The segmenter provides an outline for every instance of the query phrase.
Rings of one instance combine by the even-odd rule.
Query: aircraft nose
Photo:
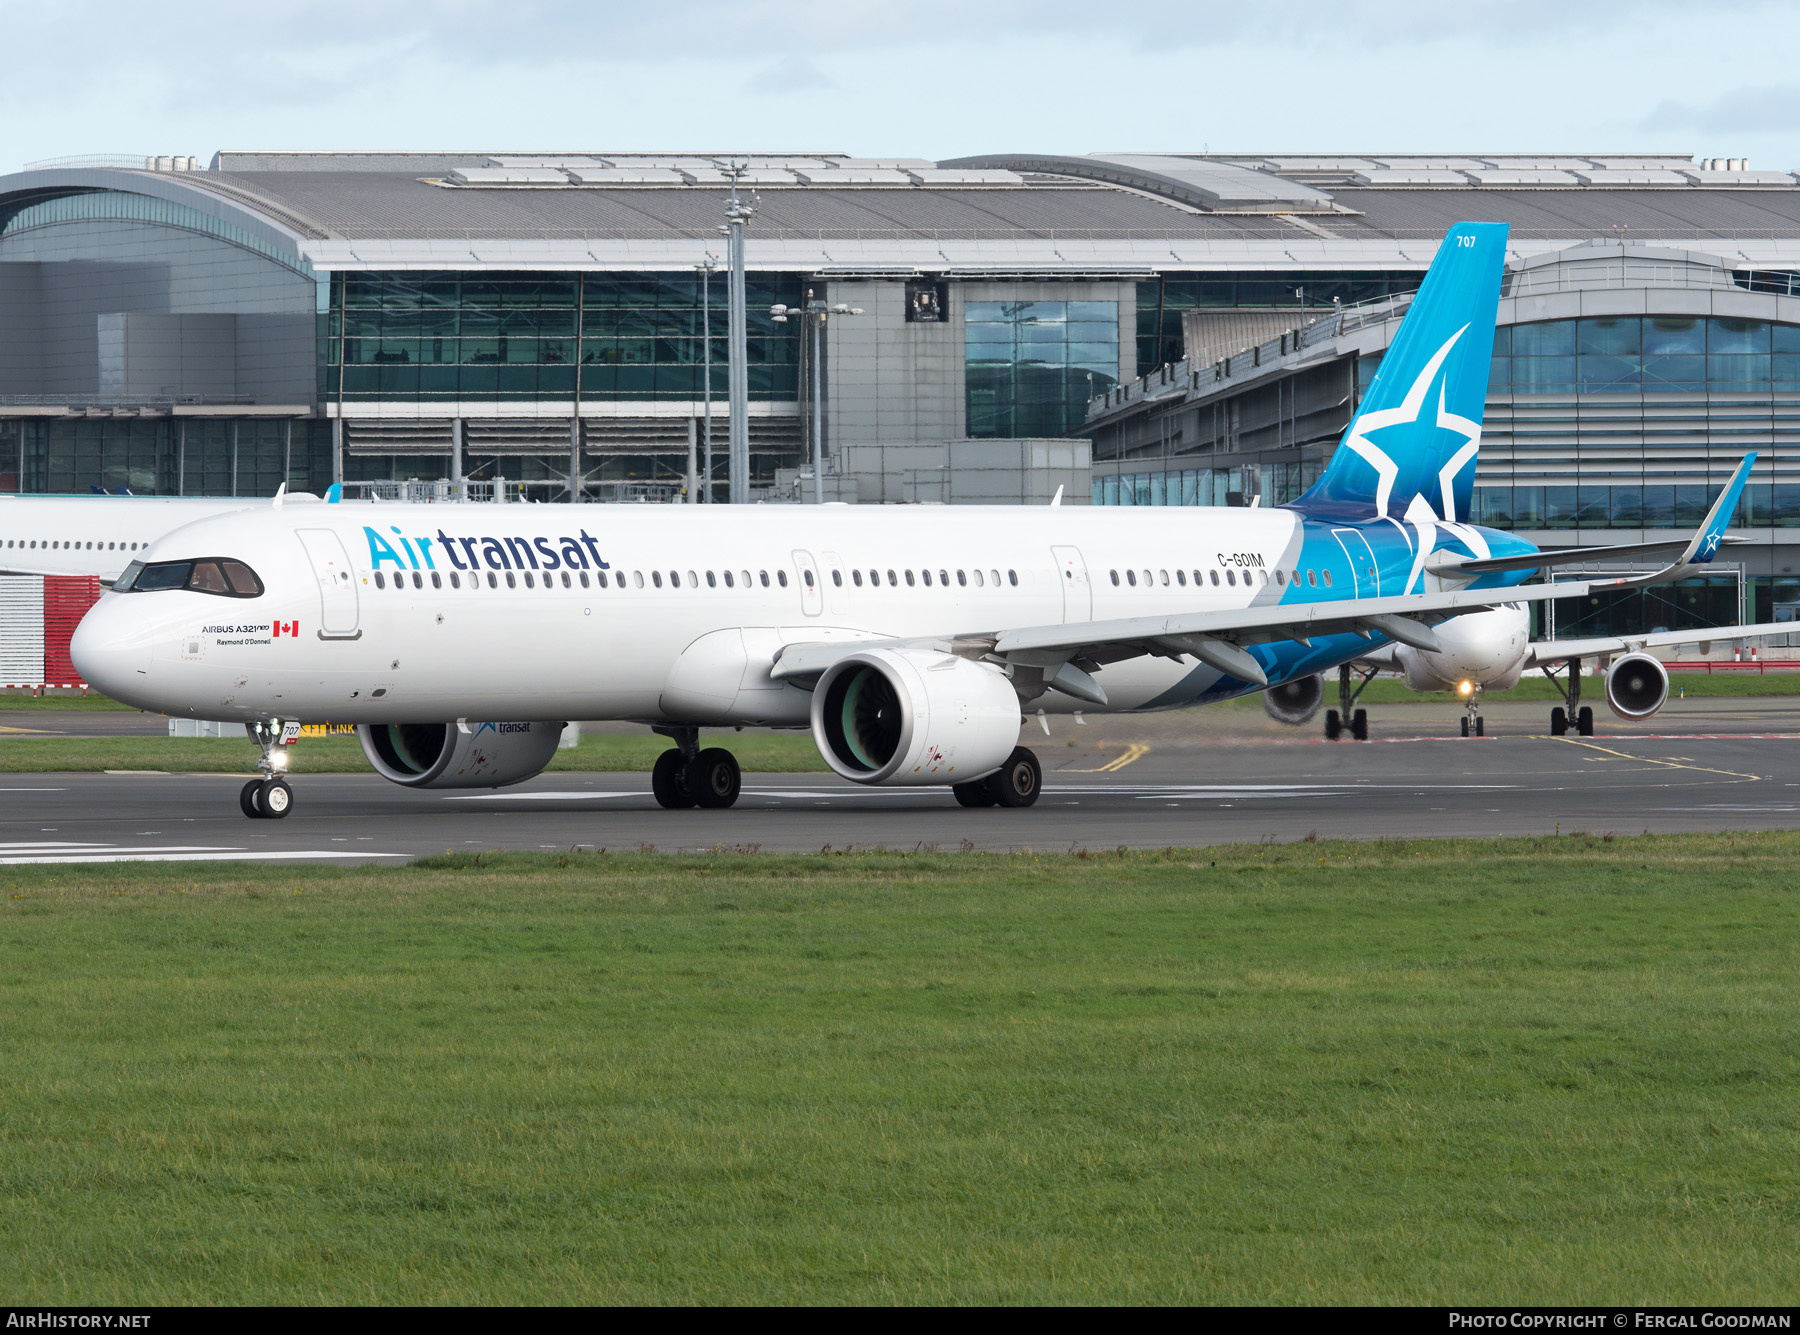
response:
[[[78,625],[70,642],[70,659],[85,682],[113,698],[128,702],[146,686],[151,662],[151,640],[147,629],[119,596],[107,595],[91,608]]]

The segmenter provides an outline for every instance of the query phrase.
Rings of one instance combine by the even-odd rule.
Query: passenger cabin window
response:
[[[1328,588],[1332,586],[1332,577],[1331,572],[1327,569],[1322,572],[1323,584]]]
[[[1137,579],[1136,572],[1128,569],[1126,573],[1127,583],[1134,587],[1137,585]]]
[[[785,570],[778,570],[776,573],[779,585],[784,588],[788,586],[788,579]]]
[[[914,572],[910,568],[903,572],[906,585],[912,588],[915,584],[915,579]]]
[[[1285,586],[1286,581],[1284,571],[1278,567],[1275,572],[1275,579],[1278,586]]]
[[[1215,569],[1208,572],[1210,584],[1216,587],[1220,584],[1219,572]]]
[[[852,581],[855,587],[863,587],[863,577],[860,570],[852,570]]]
[[[760,582],[763,587],[769,587],[770,583],[769,573],[765,570],[759,572]]]

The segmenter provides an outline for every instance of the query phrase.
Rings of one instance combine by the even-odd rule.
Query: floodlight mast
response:
[[[790,317],[802,319],[812,333],[812,351],[810,367],[812,407],[809,424],[810,450],[813,467],[813,499],[815,504],[823,504],[823,434],[824,430],[823,367],[823,328],[831,314],[861,315],[863,310],[844,303],[829,305],[808,288],[804,306],[792,307],[779,303],[770,308],[771,320],[776,323],[786,323]]]
[[[703,391],[704,413],[702,436],[703,475],[704,479],[699,499],[701,503],[712,503],[713,498],[711,349],[710,332],[710,277],[717,266],[716,258],[709,251],[704,262],[696,266],[701,279],[703,370]]]
[[[729,307],[728,353],[729,359],[729,503],[746,504],[749,498],[747,357],[747,320],[745,290],[744,230],[756,210],[738,199],[738,184],[747,164],[734,162],[730,165],[731,189],[726,208],[726,224],[722,229],[728,237]]]

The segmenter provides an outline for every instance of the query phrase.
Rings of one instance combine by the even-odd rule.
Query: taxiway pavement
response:
[[[1800,826],[1800,697],[1787,699],[1679,701],[1645,724],[1621,725],[1603,717],[1597,736],[1553,738],[1546,734],[1547,705],[1489,707],[1489,737],[1466,740],[1457,735],[1454,705],[1387,706],[1375,711],[1370,742],[1326,742],[1316,731],[1281,728],[1256,709],[1219,709],[1156,717],[1053,721],[1051,737],[1027,730],[1046,770],[1044,798],[1031,810],[963,810],[943,789],[865,789],[825,775],[749,774],[739,804],[731,810],[664,812],[654,804],[645,775],[561,772],[503,790],[414,793],[368,775],[298,776],[294,813],[283,821],[249,821],[236,808],[241,777],[190,774],[0,774],[0,864],[48,861],[184,860],[389,861],[461,849],[817,850],[871,847],[1006,850],[1177,846],[1318,836],[1355,838],[1788,829]]]

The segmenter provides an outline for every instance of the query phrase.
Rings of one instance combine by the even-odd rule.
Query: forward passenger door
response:
[[[317,635],[322,639],[355,639],[360,637],[359,620],[359,596],[356,579],[340,538],[334,531],[325,529],[302,529],[295,532],[309,558],[321,595],[321,619]]]

